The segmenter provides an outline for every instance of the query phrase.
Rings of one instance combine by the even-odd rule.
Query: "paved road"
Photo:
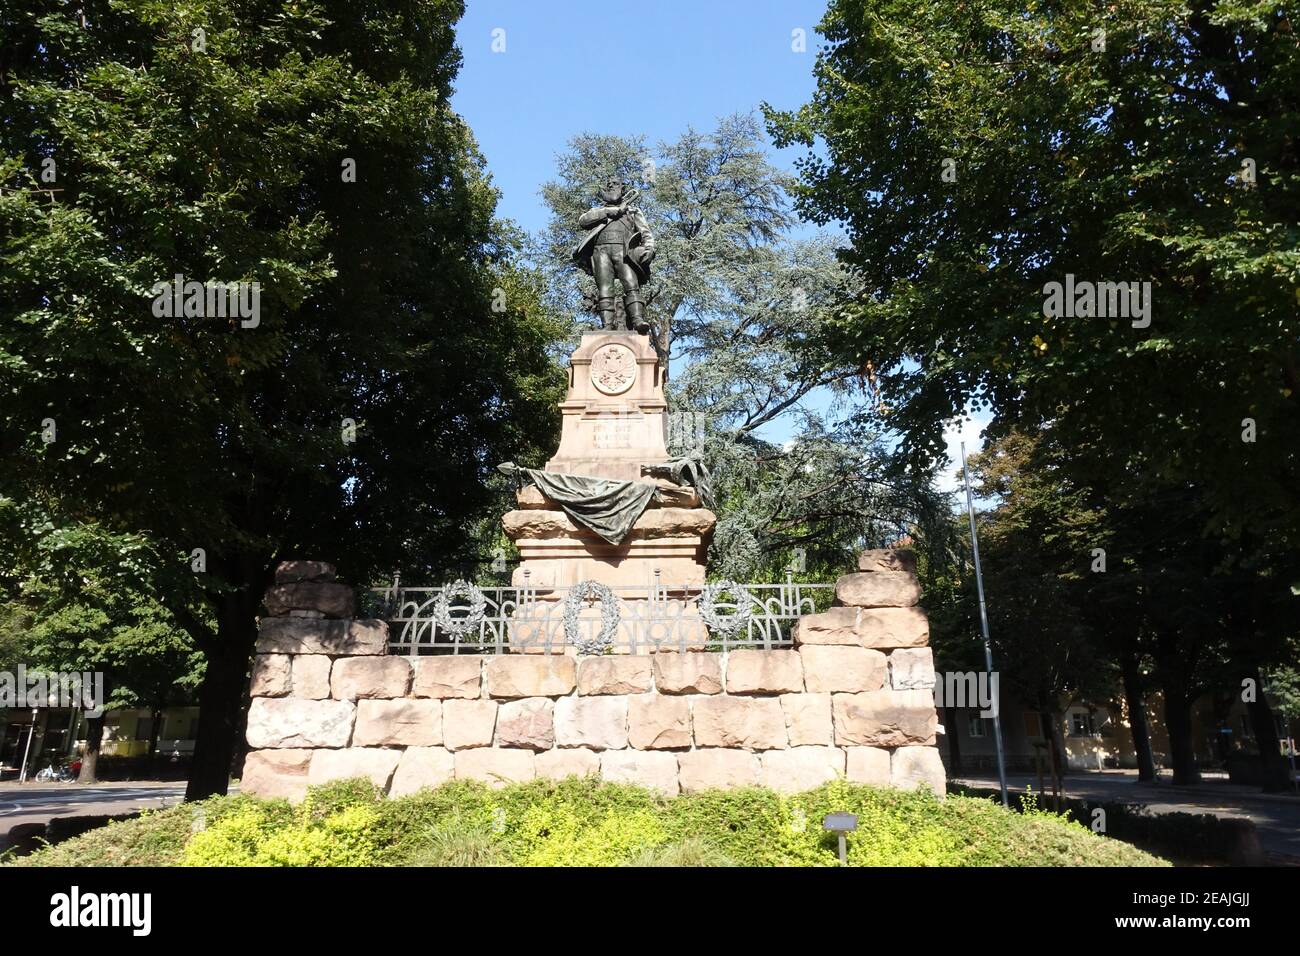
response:
[[[0,848],[7,846],[10,829],[23,824],[44,823],[55,817],[122,813],[138,809],[155,809],[176,804],[183,799],[185,788],[183,783],[169,782],[163,783],[140,782],[86,786],[71,784],[0,784]]]
[[[1254,788],[1230,784],[1225,781],[1209,780],[1193,787],[1174,787],[1166,776],[1156,785],[1138,783],[1134,771],[1112,771],[1108,772],[1075,772],[1065,778],[1064,784],[1066,796],[1099,801],[1119,801],[1144,804],[1154,813],[1179,812],[1251,819],[1255,823],[1263,850],[1300,859],[1300,796],[1289,794],[1265,794]],[[964,775],[954,780],[974,787],[998,789],[997,777],[982,774],[975,776]],[[1011,773],[1008,777],[1008,789],[1023,791],[1028,785],[1038,791],[1037,776]]]

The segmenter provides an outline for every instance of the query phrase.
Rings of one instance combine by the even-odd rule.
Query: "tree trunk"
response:
[[[162,719],[162,709],[154,707],[150,709],[151,721],[151,733],[148,748],[148,757],[152,768],[153,763],[157,755]]]
[[[1060,735],[1060,728],[1056,713],[1052,709],[1044,708],[1040,710],[1040,718],[1043,722],[1047,732],[1046,736],[1049,743],[1049,751],[1053,798],[1053,809],[1059,813],[1061,809],[1064,771],[1063,762],[1063,747]]]
[[[218,608],[218,631],[216,640],[204,649],[206,669],[199,691],[199,718],[194,751],[186,793],[186,800],[199,800],[227,793],[238,740],[243,729],[243,699],[246,691],[248,667],[256,639],[256,612],[261,597],[250,598],[247,590],[224,595]],[[249,584],[249,591],[258,585]]]
[[[1141,679],[1136,656],[1132,654],[1125,654],[1121,660],[1122,679],[1132,738],[1137,760],[1139,782],[1155,782],[1157,777],[1150,737],[1150,731]]]
[[[1191,703],[1181,687],[1165,686],[1164,691],[1165,722],[1170,741],[1170,750],[1174,785],[1191,785],[1201,782],[1201,777],[1196,765],[1195,752],[1192,736]]]
[[[86,746],[77,780],[78,783],[87,784],[97,782],[97,763],[101,748],[104,724],[104,714],[93,718],[87,717]]]
[[[673,316],[669,315],[653,325],[650,333],[654,340],[654,344],[659,355],[663,370],[663,381],[667,382],[669,378],[669,359],[671,344],[671,320]]]
[[[956,776],[962,773],[962,763],[959,740],[958,727],[958,713],[955,706],[944,706],[946,736],[949,747],[949,776]]]
[[[1278,725],[1274,714],[1262,691],[1263,684],[1259,672],[1255,671],[1252,676],[1257,689],[1255,700],[1247,704],[1253,732],[1260,754],[1261,780],[1263,792],[1278,792],[1288,790],[1292,787],[1289,763],[1281,751],[1280,740],[1277,731]]]

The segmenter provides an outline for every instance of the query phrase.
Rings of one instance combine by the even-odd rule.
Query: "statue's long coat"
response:
[[[646,282],[650,274],[648,261],[643,265],[627,255],[630,249],[641,248],[652,256],[656,248],[646,220],[639,209],[630,205],[624,215],[630,218],[632,227],[624,243],[624,257],[636,273],[641,282]],[[578,226],[588,230],[572,252],[573,261],[585,272],[590,275],[593,271],[591,260],[597,238],[609,224],[604,218],[603,207],[594,207],[578,219]]]

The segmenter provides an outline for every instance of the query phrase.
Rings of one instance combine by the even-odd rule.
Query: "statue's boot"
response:
[[[616,330],[616,311],[614,298],[610,297],[602,297],[598,299],[597,306],[601,321],[603,330]]]
[[[648,335],[650,328],[645,316],[645,305],[638,299],[634,299],[629,296],[625,301],[625,307],[629,323],[639,334]]]

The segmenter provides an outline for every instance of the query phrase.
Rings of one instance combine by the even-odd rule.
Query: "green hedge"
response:
[[[196,865],[200,866],[425,865],[594,866],[647,865],[838,866],[836,837],[822,829],[822,819],[829,812],[852,812],[859,816],[859,830],[848,839],[850,866],[1160,865],[1164,862],[1128,845],[1094,835],[1086,828],[1046,812],[1012,813],[985,799],[956,796],[941,801],[927,792],[911,793],[836,782],[794,797],[759,788],[701,793],[664,799],[638,787],[573,778],[493,788],[462,780],[400,799],[387,799],[366,781],[346,781],[312,789],[302,805],[239,796],[174,807],[89,833],[15,862],[20,865]]]
[[[1250,819],[1181,812],[1152,813],[1145,804],[1133,801],[1091,801],[1076,797],[1067,797],[1061,804],[1061,816],[1085,826],[1092,824],[1096,809],[1104,810],[1104,832],[1113,838],[1188,865],[1262,865],[1264,858],[1254,823]],[[1050,802],[1050,795],[1015,792],[1008,793],[1012,809],[1037,808],[1039,801]],[[999,791],[949,784],[950,793],[1000,800]]]

